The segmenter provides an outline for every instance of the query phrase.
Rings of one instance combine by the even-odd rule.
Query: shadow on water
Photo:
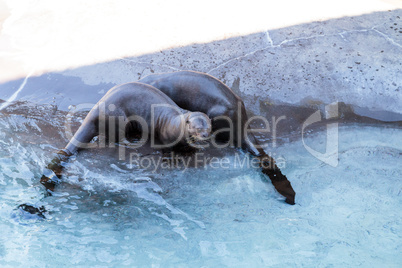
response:
[[[224,256],[228,256],[243,264],[270,264],[263,254],[272,249],[280,263],[289,263],[292,255],[297,263],[315,263],[314,258],[331,263],[331,254],[343,257],[342,250],[354,252],[348,255],[347,261],[353,261],[377,258],[373,249],[359,250],[360,241],[374,244],[364,228],[383,231],[387,236],[377,236],[383,246],[392,244],[397,226],[394,221],[380,219],[386,230],[375,224],[376,216],[369,206],[360,210],[348,202],[360,203],[353,192],[355,180],[347,184],[336,171],[341,170],[351,178],[357,177],[350,169],[359,170],[358,178],[367,176],[363,167],[342,159],[352,160],[354,154],[369,161],[372,153],[392,163],[401,155],[397,145],[393,150],[386,141],[372,145],[378,152],[359,147],[350,149],[347,145],[340,157],[340,168],[332,169],[321,162],[309,159],[300,144],[303,122],[318,110],[324,115],[327,104],[339,101],[338,117],[318,122],[308,128],[310,141],[322,146],[321,130],[325,130],[327,124],[337,122],[342,126],[361,127],[380,134],[388,129],[391,137],[402,127],[401,101],[401,26],[393,27],[395,21],[400,22],[401,10],[396,10],[300,25],[203,44],[197,44],[58,72],[49,72],[36,77],[29,77],[16,99],[0,112],[0,178],[2,202],[0,216],[7,224],[4,231],[15,234],[15,239],[25,241],[14,223],[31,225],[41,231],[27,230],[34,239],[27,242],[32,248],[31,255],[40,252],[34,246],[37,241],[54,250],[56,264],[71,261],[55,246],[60,234],[63,248],[75,253],[75,263],[102,261],[116,265],[122,258],[131,264],[142,254],[141,264],[163,263],[167,260],[198,265],[204,262],[234,264]],[[147,147],[125,151],[125,161],[118,158],[119,147],[84,151],[74,158],[66,169],[64,178],[66,182],[58,187],[55,195],[43,201],[39,178],[43,168],[57,149],[64,147],[68,140],[65,129],[69,107],[85,103],[95,104],[113,85],[134,81],[148,74],[188,69],[210,73],[223,81],[244,99],[250,115],[263,115],[271,124],[271,131],[258,136],[259,140],[267,142],[274,153],[285,155],[289,162],[285,170],[300,196],[298,210],[284,207],[271,186],[258,179],[258,173],[250,168],[232,168],[217,172],[213,169],[191,168],[185,172],[176,166],[163,170],[129,165],[130,154],[150,155],[157,161],[168,157]],[[20,217],[14,208],[28,199],[34,204],[45,205],[48,211],[46,223]],[[0,84],[0,100],[8,100],[23,83],[24,78]],[[230,148],[223,150],[214,149],[202,152],[212,157],[233,157],[239,151]],[[400,171],[386,165],[375,170],[383,176],[400,176]],[[379,198],[370,182],[360,182],[367,184],[370,200],[365,197],[364,202],[377,202]],[[83,110],[72,118],[72,128],[76,130],[87,113]],[[379,207],[389,212],[392,198],[387,196]],[[381,182],[380,189],[392,196],[401,196]],[[346,233],[334,232],[327,227],[330,221]],[[96,253],[96,244],[106,248],[104,257]],[[252,242],[262,235],[268,237],[256,247]],[[368,209],[367,226],[359,221],[365,218],[364,209]],[[48,241],[34,233],[47,231]],[[337,193],[344,192],[351,200],[343,200]],[[354,137],[345,133],[349,140],[339,139],[346,144]],[[134,236],[143,247],[131,242]],[[260,128],[261,122],[255,121],[253,127]],[[20,252],[19,246],[6,244]],[[318,173],[325,178],[315,180]],[[278,119],[274,134],[273,123]],[[356,186],[360,195],[367,196]],[[348,227],[359,233],[351,234]],[[328,202],[327,197],[336,199]]]

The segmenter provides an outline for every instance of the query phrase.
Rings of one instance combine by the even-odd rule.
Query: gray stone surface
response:
[[[361,106],[374,110],[383,110],[401,113],[402,93],[402,74],[401,57],[402,47],[395,45],[375,31],[363,30],[334,35],[316,36],[293,40],[289,40],[281,45],[271,47],[231,61],[212,71],[211,74],[225,79],[230,82],[240,77],[240,89],[243,94],[249,96],[257,96],[268,101],[299,105],[305,103],[308,99],[328,103],[339,101],[354,105]],[[239,70],[237,74],[233,74],[230,70]]]
[[[328,104],[337,101],[366,109],[365,116],[371,111],[386,111],[398,114],[402,114],[402,46],[399,42],[401,34],[396,26],[401,23],[402,10],[388,11],[353,18],[338,19],[301,25],[203,44],[181,47],[133,58],[126,58],[112,62],[65,71],[63,75],[73,76],[82,78],[84,83],[91,85],[102,83],[117,84],[135,80],[152,73],[177,71],[178,70],[195,70],[209,73],[225,82],[244,98],[249,109],[255,113],[262,113],[259,109],[260,102],[267,102],[273,104],[286,104],[296,106],[308,106],[312,103]],[[394,116],[393,121],[402,117]]]
[[[133,81],[152,73],[169,72],[181,70],[192,70],[206,72],[222,80],[243,98],[249,111],[256,114],[265,114],[270,106],[292,107],[297,110],[308,108],[317,108],[333,102],[344,102],[353,111],[358,114],[383,120],[402,121],[402,28],[402,9],[393,10],[377,12],[356,16],[345,16],[340,18],[311,22],[208,42],[176,46],[153,53],[147,53],[132,57],[117,57],[113,60],[57,71],[34,73],[26,79],[10,79],[0,84],[0,100],[9,100],[16,91],[20,89],[14,100],[54,105],[56,109],[67,110],[69,106],[84,103],[95,103],[113,85]]]

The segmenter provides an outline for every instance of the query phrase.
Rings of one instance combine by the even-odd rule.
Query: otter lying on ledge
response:
[[[182,109],[175,104],[172,100],[159,90],[149,85],[134,82],[121,85],[112,88],[105,95],[91,110],[80,127],[65,148],[59,151],[48,166],[41,179],[41,183],[45,186],[49,194],[53,191],[56,184],[61,175],[63,166],[62,163],[68,160],[70,156],[77,152],[79,149],[91,147],[90,141],[96,136],[104,134],[107,139],[116,141],[125,138],[128,134],[141,133],[144,139],[148,139],[148,135],[155,135],[161,143],[157,148],[169,148],[182,145],[191,145],[200,141],[204,141],[210,137],[211,127],[210,119],[204,113],[198,112],[190,112]]]
[[[218,138],[225,140],[229,140],[231,144],[244,149],[260,159],[260,164],[263,173],[267,175],[278,192],[282,195],[286,197],[286,202],[290,204],[295,204],[295,193],[290,183],[277,166],[273,158],[266,154],[259,146],[254,136],[246,125],[248,119],[245,107],[243,101],[228,87],[216,78],[204,73],[189,71],[180,71],[178,72],[148,75],[144,78],[139,80],[139,82],[151,85],[157,88],[163,92],[182,108],[191,111],[199,111],[208,115],[212,120],[212,128],[214,133],[219,132]],[[234,131],[226,131],[230,129]]]

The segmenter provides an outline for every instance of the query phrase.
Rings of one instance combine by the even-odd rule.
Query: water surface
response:
[[[120,266],[139,267],[143,266],[164,267],[217,267],[224,266],[237,267],[332,266],[395,267],[402,262],[401,251],[401,197],[402,179],[401,156],[402,150],[401,129],[382,126],[350,124],[339,128],[339,162],[337,167],[331,167],[310,155],[299,140],[283,144],[274,149],[275,154],[286,159],[284,170],[297,193],[295,206],[287,205],[271,184],[266,182],[257,171],[251,168],[233,166],[236,150],[225,151],[223,156],[232,160],[232,169],[192,168],[185,171],[173,169],[155,173],[149,170],[130,166],[127,162],[100,150],[82,153],[72,160],[65,173],[65,182],[58,187],[54,196],[43,199],[43,189],[38,182],[42,169],[51,158],[51,152],[64,145],[65,137],[62,123],[55,123],[58,116],[41,112],[41,108],[25,106],[25,111],[0,114],[0,266],[12,267],[71,266],[75,265],[103,267]],[[48,210],[45,220],[29,217],[15,208],[25,202],[45,206]],[[314,131],[304,138],[306,144],[319,150],[324,148],[326,132]]]

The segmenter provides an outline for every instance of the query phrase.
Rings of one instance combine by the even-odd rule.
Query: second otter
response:
[[[253,134],[247,131],[246,124],[248,118],[244,104],[240,97],[235,94],[230,88],[216,78],[205,73],[190,71],[179,71],[179,72],[156,74],[150,75],[138,81],[151,85],[159,89],[167,95],[181,107],[191,111],[199,111],[208,115],[212,120],[212,127],[214,132],[219,132],[219,138],[228,139],[236,146],[244,149],[260,159],[262,170],[271,180],[273,185],[279,193],[286,197],[286,202],[290,204],[295,204],[295,193],[288,179],[282,173],[275,163],[274,159],[265,153],[259,146]]]

